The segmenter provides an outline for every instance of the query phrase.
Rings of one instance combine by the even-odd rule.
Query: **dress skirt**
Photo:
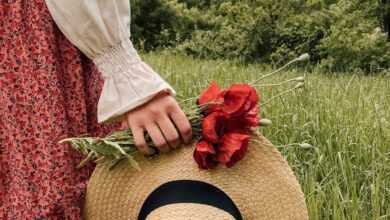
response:
[[[97,104],[103,84],[103,79],[94,64],[69,42],[57,27],[51,17],[44,0],[0,0],[0,219],[13,219],[18,220],[29,219],[81,219],[81,212],[86,184],[95,165],[91,164],[81,169],[76,168],[77,164],[82,160],[83,156],[66,144],[58,144],[58,141],[66,137],[77,136],[87,133],[96,136],[102,136],[120,127],[119,123],[103,124],[97,124]]]

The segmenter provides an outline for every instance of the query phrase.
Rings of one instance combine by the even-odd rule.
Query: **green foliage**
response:
[[[321,63],[325,67],[331,69],[344,69],[358,68],[366,70],[376,70],[385,67],[390,67],[390,45],[386,41],[386,35],[380,31],[378,20],[372,18],[375,11],[363,10],[372,7],[373,2],[368,2],[358,5],[348,0],[340,1],[336,4],[331,6],[329,13],[332,24],[326,37],[322,39],[318,47],[320,53],[320,57],[324,58]]]
[[[160,1],[158,0],[131,0],[130,2],[131,6],[132,20],[131,28],[132,38],[135,42],[133,42],[142,48],[142,49],[149,50],[156,47],[167,46],[172,46],[172,33],[176,20],[175,12]]]
[[[333,71],[345,71],[358,68],[370,72],[390,67],[390,47],[385,35],[379,28],[382,24],[386,7],[377,0],[264,0],[260,1],[242,0],[143,0],[132,0],[133,14],[133,37],[138,45],[147,50],[162,47],[173,47],[178,51],[197,57],[239,59],[250,62],[269,62],[278,64],[306,52],[312,54],[312,63],[319,63],[321,67]]]

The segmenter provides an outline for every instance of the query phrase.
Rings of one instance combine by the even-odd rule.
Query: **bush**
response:
[[[157,47],[166,46],[174,46],[171,44],[172,38],[172,33],[175,29],[173,27],[176,19],[174,11],[158,0],[130,0],[131,7],[132,19],[131,29],[131,33],[134,43],[140,47],[145,50],[149,50]]]
[[[347,70],[359,68],[368,71],[375,71],[384,68],[390,68],[390,46],[386,41],[386,36],[379,28],[380,24],[378,19],[373,19],[375,11],[363,10],[369,8],[377,8],[380,6],[373,7],[373,2],[368,2],[365,4],[356,4],[348,0],[343,0],[331,6],[329,13],[332,24],[328,32],[317,47],[321,58],[321,65],[327,69],[336,70]]]
[[[138,45],[148,50],[160,47],[174,47],[180,52],[204,58],[227,58],[239,59],[249,62],[266,62],[279,63],[295,57],[301,53],[308,52],[312,55],[311,61],[331,71],[341,71],[359,68],[366,71],[375,71],[382,68],[390,68],[390,49],[385,36],[379,28],[383,21],[383,8],[377,0],[277,0],[247,1],[227,0],[132,0],[133,14],[133,36]]]

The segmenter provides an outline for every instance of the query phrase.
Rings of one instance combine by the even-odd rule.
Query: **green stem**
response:
[[[274,71],[263,76],[258,79],[255,80],[248,84],[252,86],[256,84],[262,80],[263,80],[283,70],[292,64],[298,61],[296,60],[298,59],[294,59],[283,66]]]
[[[252,85],[255,87],[265,87],[280,86],[290,82],[294,82],[298,81],[299,76],[298,78],[294,78],[283,81],[279,83],[270,84],[266,84]]]
[[[300,83],[298,84],[294,87],[287,90],[277,95],[272,97],[265,102],[264,101],[261,105],[263,106],[267,104],[268,103],[269,103],[275,99],[280,97],[297,89],[302,87],[303,83],[302,84]]]

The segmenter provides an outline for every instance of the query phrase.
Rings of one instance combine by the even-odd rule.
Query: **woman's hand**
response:
[[[148,132],[154,144],[160,152],[167,152],[173,148],[177,148],[183,140],[185,143],[189,143],[192,138],[192,128],[186,116],[176,101],[171,95],[165,92],[162,92],[157,95],[150,101],[132,110],[125,114],[125,118],[123,122],[125,126],[130,127],[134,136],[136,146],[141,153],[145,155],[151,155],[155,153],[153,149],[147,146],[144,136],[144,131]]]

